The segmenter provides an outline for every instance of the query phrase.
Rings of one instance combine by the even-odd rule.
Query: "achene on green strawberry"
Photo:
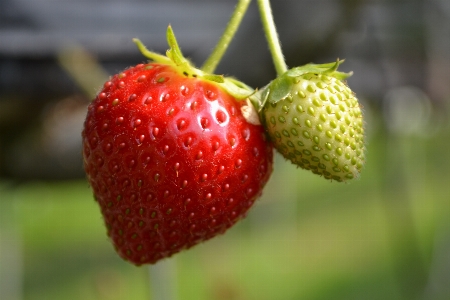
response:
[[[338,61],[334,63],[317,65],[311,64],[289,70],[270,83],[261,93],[263,102],[261,113],[264,124],[276,149],[287,159],[301,168],[309,170],[325,178],[342,182],[359,176],[364,163],[364,132],[362,114],[358,99],[343,80],[352,74],[337,71],[338,66],[344,61]]]
[[[82,134],[83,144],[84,167],[95,198],[101,209],[108,234],[118,254],[125,259],[137,265],[156,262],[224,232],[245,216],[261,193],[272,172],[273,149],[266,139],[263,127],[247,122],[241,111],[249,108],[244,96],[238,98],[236,90],[247,96],[251,94],[243,84],[215,75],[204,74],[193,67],[183,58],[169,26],[168,37],[171,48],[166,56],[150,54],[157,62],[137,65],[113,76],[103,87],[89,107]]]

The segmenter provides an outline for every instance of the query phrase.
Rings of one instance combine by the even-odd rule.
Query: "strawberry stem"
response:
[[[151,299],[166,300],[174,300],[178,298],[177,292],[176,271],[176,258],[172,256],[172,258],[161,261],[154,265],[150,265],[148,268],[149,272],[149,278],[151,289]]]
[[[75,44],[58,52],[57,56],[58,62],[61,66],[64,69],[83,91],[86,96],[90,99],[94,99],[97,94],[97,87],[102,85],[108,78],[108,73],[104,70],[96,59],[84,48],[81,45]]]
[[[232,15],[230,20],[227,25],[222,35],[210,56],[205,62],[201,68],[202,71],[206,73],[213,73],[221,60],[223,56],[235,34],[246,12],[251,0],[239,0]]]
[[[286,72],[288,69],[283,56],[279,39],[274,21],[272,11],[270,5],[269,0],[258,0],[258,4],[260,12],[261,18],[264,30],[272,56],[273,61],[277,74],[280,75]]]

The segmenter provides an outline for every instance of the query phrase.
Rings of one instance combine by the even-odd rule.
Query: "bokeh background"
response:
[[[80,135],[87,105],[106,77],[144,60],[130,39],[138,36],[150,49],[163,53],[166,49],[165,30],[170,22],[184,52],[198,67],[204,62],[222,33],[236,2],[229,0],[128,0],[1,0],[0,5],[0,300],[34,299],[208,299],[215,300],[274,299],[349,300],[353,299],[450,300],[450,0],[283,0],[271,1],[288,66],[293,67],[311,62],[322,63],[345,57],[342,71],[355,71],[348,81],[363,105],[367,131],[367,162],[360,179],[346,184],[331,182],[294,167],[277,155],[274,173],[261,198],[246,218],[226,234],[178,255],[151,268],[132,266],[118,258],[106,237],[100,214],[82,171]],[[234,40],[217,70],[219,74],[232,75],[254,87],[262,87],[276,76],[259,19],[257,5],[253,1]]]

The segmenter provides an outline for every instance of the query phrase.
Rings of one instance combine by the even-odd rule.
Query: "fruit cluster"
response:
[[[285,72],[258,92],[236,79],[210,74],[193,66],[183,57],[170,26],[166,34],[170,48],[165,56],[149,51],[136,39],[140,51],[153,61],[137,65],[115,75],[108,80],[89,106],[82,134],[84,166],[95,199],[99,204],[109,236],[118,254],[135,265],[154,263],[224,232],[245,216],[260,195],[272,172],[273,166],[273,147],[294,164],[331,180],[343,181],[357,177],[364,163],[364,138],[362,116],[358,101],[353,93],[343,81],[349,74],[337,72],[340,61],[329,64],[298,67]]]

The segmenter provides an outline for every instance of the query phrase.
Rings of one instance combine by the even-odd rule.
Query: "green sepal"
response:
[[[265,89],[266,93],[263,93],[263,98],[268,100],[272,103],[275,103],[279,101],[284,99],[290,95],[292,85],[294,81],[291,76],[288,76],[286,72],[285,74],[281,75],[271,82],[269,86]]]
[[[290,96],[292,86],[295,82],[296,78],[309,73],[324,75],[333,77],[339,80],[344,80],[352,75],[352,72],[346,73],[337,71],[338,67],[345,61],[337,59],[337,62],[322,64],[315,64],[311,63],[303,66],[293,68],[289,70],[275,79],[266,86],[261,94],[261,109],[265,104],[268,101],[273,104],[285,99]]]
[[[274,104],[289,97],[291,94],[292,85],[295,84],[295,77],[288,76],[288,71],[275,79],[266,86],[263,90],[261,97],[261,106],[259,112],[264,106],[267,101]]]
[[[132,40],[137,46],[142,55],[143,55],[147,58],[156,62],[161,63],[172,64],[172,63],[171,59],[166,56],[153,52],[148,50],[144,44],[138,39],[137,38],[133,38]]]
[[[291,69],[286,72],[286,75],[290,77],[297,77],[309,73],[319,74],[331,76],[339,80],[343,80],[351,76],[353,72],[346,73],[337,71],[338,67],[346,60],[341,60],[337,59],[337,61],[332,63],[320,64],[314,64],[312,63],[302,66]]]
[[[202,75],[201,78],[206,80],[218,83],[224,83],[225,81],[224,77],[223,75],[209,74],[204,74],[206,75]]]
[[[166,36],[169,48],[166,52],[166,56],[153,52],[148,50],[138,38],[133,39],[134,44],[135,43],[142,54],[149,59],[156,62],[175,66],[181,73],[187,76],[190,76],[209,81],[216,84],[225,90],[239,102],[248,98],[252,103],[255,109],[259,110],[261,106],[260,94],[252,88],[232,77],[225,77],[222,75],[210,74],[206,73],[201,70],[194,67],[183,55],[171,26],[169,25],[166,32]]]
[[[177,66],[184,66],[189,67],[190,65],[189,61],[184,57],[179,46],[176,38],[171,26],[169,25],[166,32],[166,36],[168,44],[170,48],[166,51],[166,56],[172,60]]]
[[[247,98],[250,98],[257,109],[258,107],[259,109],[259,98],[256,98],[252,97],[256,94],[256,91],[247,85],[240,81],[231,77],[226,77],[224,82],[222,86],[226,89],[228,93],[238,100],[243,100]],[[258,104],[258,105],[255,105],[256,103],[253,101],[257,100]]]

